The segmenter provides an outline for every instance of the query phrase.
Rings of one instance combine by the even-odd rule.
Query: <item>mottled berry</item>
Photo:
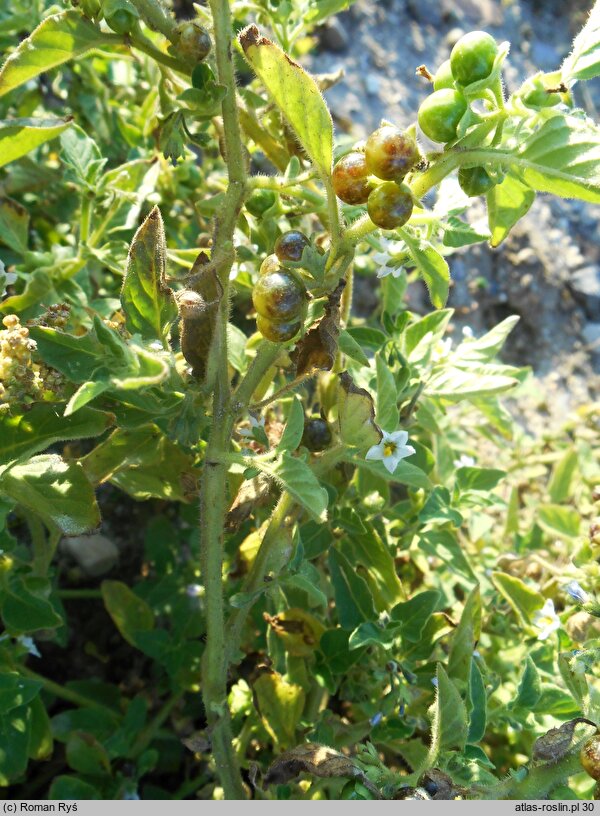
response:
[[[285,321],[298,318],[306,304],[306,288],[289,270],[281,269],[280,271],[268,273],[260,276],[253,290],[252,297],[253,304],[258,314],[270,320]]]
[[[373,190],[369,197],[367,206],[369,216],[374,223],[383,229],[391,230],[404,225],[410,219],[413,208],[413,200],[409,188],[405,185],[399,185],[393,182],[386,182]]]
[[[385,180],[401,180],[406,174],[419,161],[419,152],[415,140],[408,134],[391,125],[383,125],[368,136],[365,148],[366,163],[369,173]]]
[[[600,735],[595,735],[585,743],[580,752],[580,761],[582,766],[586,773],[594,779],[600,781]]]
[[[282,322],[272,321],[258,314],[256,320],[257,328],[264,338],[273,342],[285,342],[291,340],[300,330],[302,321]]]
[[[458,173],[458,180],[461,188],[468,196],[473,197],[484,195],[496,184],[483,167],[478,166],[471,168],[461,168]]]
[[[498,47],[494,38],[486,32],[480,31],[472,31],[461,37],[452,49],[450,60],[452,72],[455,80],[465,86],[484,79],[488,77],[492,71],[495,59],[498,53]]]
[[[345,203],[352,205],[365,204],[374,185],[371,179],[370,181],[364,153],[353,151],[340,159],[335,165],[332,176],[333,187],[337,197]]]
[[[279,271],[281,268],[281,263],[278,258],[276,254],[271,254],[264,259],[261,264],[259,271],[259,276],[267,275],[268,274]]]
[[[463,95],[454,89],[446,88],[434,92],[425,99],[418,110],[418,122],[421,129],[432,141],[446,143],[456,139],[458,125],[467,110],[467,102]]]
[[[275,241],[274,252],[281,262],[289,261],[294,262],[300,262],[304,248],[309,245],[309,239],[301,232],[294,229],[283,234]]]
[[[332,434],[328,423],[322,418],[317,416],[306,420],[302,440],[302,444],[312,452],[319,452],[327,448],[331,444],[332,438]]]
[[[208,32],[199,23],[192,21],[187,21],[179,25],[176,30],[178,38],[177,47],[178,53],[186,60],[192,62],[200,62],[206,58],[211,49],[211,41]]]

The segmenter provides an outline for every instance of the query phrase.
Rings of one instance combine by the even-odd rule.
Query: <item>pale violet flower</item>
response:
[[[398,278],[402,275],[404,271],[404,267],[400,266],[396,268],[388,266],[381,266],[377,273],[377,278],[382,279],[390,275],[394,278]]]
[[[385,431],[382,431],[383,436],[380,442],[369,449],[366,455],[366,460],[371,460],[382,461],[389,473],[394,473],[401,459],[405,458],[414,454],[416,450],[411,445],[407,445],[408,437],[408,433],[403,430],[399,430],[390,434]]]
[[[560,620],[555,611],[552,599],[547,599],[543,607],[535,612],[533,619],[534,626],[540,630],[538,637],[539,640],[545,640],[555,631],[560,628],[561,624]]]
[[[566,584],[563,588],[566,593],[574,600],[582,604],[586,604],[590,600],[590,596],[583,589],[577,581],[573,580]]]
[[[467,467],[471,467],[475,466],[475,459],[472,457],[465,454],[461,454],[461,456],[453,462],[453,463],[456,468]]]
[[[186,593],[189,597],[194,598],[200,597],[204,595],[204,587],[199,584],[191,584],[186,587]]]
[[[440,362],[448,357],[452,347],[452,338],[447,338],[444,340],[438,340],[432,349],[431,356],[431,360],[434,362]]]
[[[265,426],[265,417],[261,417],[258,421],[254,416],[250,414],[249,417],[250,424],[250,428],[245,428],[239,429],[239,434],[244,437],[248,438],[252,438],[254,435],[254,430],[260,428],[264,430]]]
[[[21,635],[16,638],[17,642],[19,642],[27,651],[31,655],[40,658],[42,656],[37,647],[32,637]]]

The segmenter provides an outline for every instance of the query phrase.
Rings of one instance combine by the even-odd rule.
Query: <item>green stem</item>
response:
[[[185,64],[156,48],[150,40],[140,33],[135,32],[130,35],[131,45],[138,50],[143,52],[157,62],[165,66],[181,73],[189,74],[189,69]]]
[[[323,176],[322,180],[326,191],[327,199],[327,206],[331,244],[331,252],[328,260],[327,269],[331,268],[337,257],[342,237],[342,227],[340,219],[340,211],[337,197],[333,188],[332,182],[330,176]]]
[[[235,80],[231,51],[232,19],[228,0],[209,0],[214,24],[215,47],[218,81],[228,89],[222,103],[223,126],[228,176],[228,186],[223,207],[216,219],[213,240],[215,268],[223,291],[216,320],[209,356],[210,361],[209,374],[214,376],[213,415],[201,483],[200,508],[200,557],[202,578],[205,590],[205,605],[207,640],[202,662],[202,691],[216,770],[227,799],[246,799],[232,740],[231,717],[227,701],[227,664],[224,645],[225,639],[222,568],[223,564],[223,533],[227,503],[226,499],[227,465],[219,463],[219,457],[229,449],[233,422],[230,411],[231,396],[228,369],[226,332],[229,313],[229,274],[234,259],[233,238],[236,222],[246,193],[246,171],[236,103]]]
[[[249,187],[254,189],[285,190],[288,188],[298,186],[315,178],[315,174],[309,171],[292,178],[284,176],[254,176],[249,179]]]
[[[255,391],[260,384],[266,372],[275,361],[281,352],[281,345],[264,340],[258,348],[256,355],[244,377],[239,384],[233,398],[232,411],[238,416],[245,410],[250,402]]]
[[[25,667],[21,666],[19,668],[21,673],[30,678],[41,682],[45,690],[52,695],[81,707],[91,707],[101,710],[112,718],[117,719],[118,715],[116,712],[104,705],[73,690],[60,685],[49,679],[44,677]]]
[[[71,600],[82,599],[97,600],[102,599],[102,594],[100,590],[92,589],[67,589],[63,590],[59,590],[55,593],[58,598],[64,600]]]
[[[90,231],[91,214],[94,201],[94,195],[90,195],[89,191],[84,191],[82,195],[80,218],[80,223],[79,240],[80,244],[86,244],[88,240]]]
[[[166,13],[160,0],[132,0],[133,4],[143,19],[151,29],[158,31],[173,43],[177,43],[177,36],[175,32],[177,25],[176,21]]]
[[[184,695],[184,691],[180,691],[169,698],[159,710],[153,719],[141,732],[133,746],[131,753],[132,758],[138,756],[149,746],[159,730]]]

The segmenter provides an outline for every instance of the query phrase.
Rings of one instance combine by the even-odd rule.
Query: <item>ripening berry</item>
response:
[[[447,88],[454,89],[454,77],[451,68],[450,60],[448,59],[441,64],[437,70],[433,78],[433,86],[435,91]]]
[[[465,86],[488,77],[492,71],[495,59],[498,53],[498,47],[494,38],[486,32],[480,31],[472,31],[461,37],[452,49],[450,60],[453,77],[458,82]]]
[[[211,49],[211,41],[207,31],[198,23],[194,21],[188,21],[182,23],[177,27],[176,32],[178,39],[177,45],[179,54],[186,60],[192,62],[201,62],[206,58]]]
[[[597,734],[589,739],[584,745],[580,752],[580,760],[583,768],[589,776],[598,781],[600,780],[600,735]]]
[[[332,179],[334,190],[338,198],[347,204],[354,205],[365,204],[373,187],[373,183],[370,179],[364,152],[353,151],[341,158],[336,164],[333,170]]]
[[[324,450],[331,444],[332,438],[332,434],[328,424],[323,418],[317,416],[309,419],[305,420],[304,430],[302,438],[302,444],[312,452],[319,452]]]
[[[272,321],[258,314],[256,320],[257,328],[264,338],[273,342],[285,342],[290,340],[300,331],[301,325],[301,321],[291,322],[280,322]]]
[[[458,125],[467,110],[467,102],[463,95],[455,90],[447,88],[434,92],[425,99],[418,110],[418,123],[422,130],[432,141],[446,143],[456,139]]]
[[[381,228],[390,230],[402,226],[410,219],[413,208],[413,199],[409,188],[405,185],[399,185],[393,182],[386,182],[373,190],[369,197],[367,207],[369,216],[374,223]]]
[[[261,264],[259,271],[259,276],[265,275],[270,273],[279,271],[281,268],[281,263],[278,258],[275,254],[271,254],[264,259]]]
[[[471,168],[461,168],[458,173],[458,179],[460,187],[468,196],[473,197],[484,195],[495,186],[495,181],[491,178],[483,167],[479,166]]]
[[[298,318],[301,314],[306,304],[307,297],[306,290],[302,282],[293,275],[289,270],[282,269],[278,271],[260,275],[252,294],[253,305],[259,315],[269,320],[284,322]]]
[[[288,261],[295,262],[301,261],[303,250],[310,243],[308,239],[302,232],[295,230],[291,230],[281,235],[275,242],[274,251],[278,259],[282,262]]]
[[[383,180],[395,180],[400,181],[406,174],[419,161],[419,152],[415,140],[408,134],[391,125],[383,125],[368,136],[365,148],[366,163],[369,173]]]

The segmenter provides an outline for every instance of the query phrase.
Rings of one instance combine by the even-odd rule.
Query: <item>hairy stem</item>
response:
[[[177,42],[177,37],[175,31],[177,25],[175,20],[165,11],[160,0],[132,0],[133,4],[143,19],[151,29],[158,31],[173,43]]]
[[[245,799],[246,795],[232,742],[231,718],[227,701],[227,665],[224,646],[225,640],[223,586],[223,534],[227,502],[227,465],[221,463],[220,458],[229,448],[233,421],[230,411],[231,397],[227,357],[227,324],[229,313],[229,273],[234,260],[233,235],[246,190],[246,169],[236,104],[235,79],[231,53],[232,19],[228,0],[211,0],[210,5],[214,26],[218,81],[228,89],[222,104],[223,128],[228,176],[228,186],[223,207],[216,219],[213,239],[215,270],[221,284],[222,292],[210,352],[213,392],[213,416],[201,484],[200,507],[200,553],[202,578],[205,590],[207,641],[202,663],[202,690],[216,771],[227,799]]]

